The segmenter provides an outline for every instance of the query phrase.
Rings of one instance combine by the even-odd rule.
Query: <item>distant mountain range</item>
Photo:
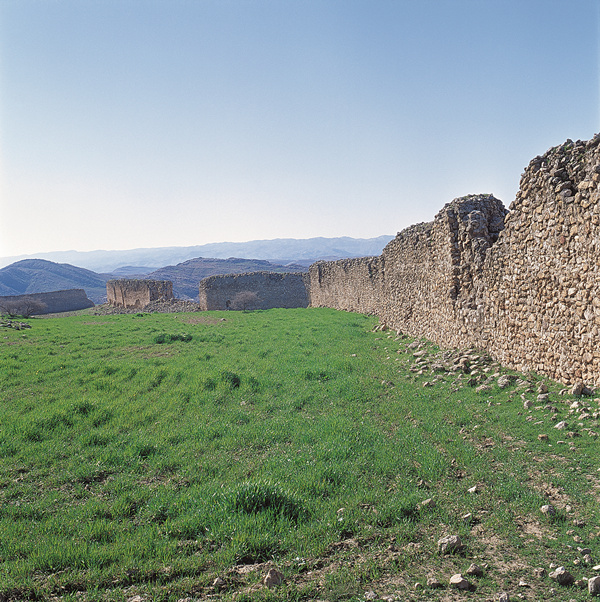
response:
[[[175,265],[194,258],[203,257],[226,259],[231,257],[266,260],[280,264],[295,263],[307,266],[316,260],[378,255],[393,236],[387,235],[375,238],[361,239],[347,237],[331,238],[289,239],[259,240],[242,243],[230,243],[226,242],[186,247],[166,247],[108,251],[101,250],[86,252],[71,251],[43,253],[0,258],[0,268],[24,259],[44,259],[59,263],[66,263],[100,273],[113,273],[117,270],[139,266],[152,266],[141,270],[152,270],[169,265]]]
[[[111,260],[119,265],[111,270],[103,270],[99,273],[81,266],[81,261],[76,265],[51,261],[46,258],[22,259],[0,269],[0,296],[25,294],[77,288],[83,288],[90,299],[96,303],[103,303],[106,298],[106,281],[112,278],[143,278],[172,281],[175,297],[196,299],[198,295],[198,283],[206,276],[257,271],[296,272],[306,271],[311,262],[321,259],[332,259],[380,254],[383,248],[392,237],[383,236],[375,239],[356,239],[352,238],[260,241],[249,243],[221,243],[199,247],[140,249],[128,251],[110,251],[46,253],[45,256],[71,256],[75,259],[87,258],[89,264],[108,265]],[[277,251],[284,253],[285,259],[278,261],[259,259],[193,257],[183,260],[175,265],[165,265],[165,257],[183,256],[195,249],[220,247],[222,252],[230,248],[228,244],[246,253],[251,253],[252,248],[262,255]],[[296,261],[288,256],[294,249],[300,254]],[[249,245],[245,251],[243,245]]]

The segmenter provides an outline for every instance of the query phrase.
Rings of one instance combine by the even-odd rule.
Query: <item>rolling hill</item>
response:
[[[42,292],[47,292],[77,288],[83,288],[90,299],[96,303],[101,303],[106,297],[106,282],[110,276],[98,274],[92,271],[71,265],[56,263],[42,259],[25,259],[0,269],[0,295],[17,295]]]

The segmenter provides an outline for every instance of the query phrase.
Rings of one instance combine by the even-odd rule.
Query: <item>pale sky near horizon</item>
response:
[[[213,242],[264,239],[350,236],[364,238],[394,233],[414,223],[429,220],[452,198],[473,193],[493,193],[508,206],[517,192],[520,175],[531,158],[568,139],[589,139],[600,130],[600,0],[0,0],[0,257],[51,251],[198,245]]]

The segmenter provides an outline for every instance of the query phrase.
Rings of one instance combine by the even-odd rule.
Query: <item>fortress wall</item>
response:
[[[173,299],[172,282],[169,281],[130,279],[120,279],[118,280],[109,280],[106,285],[107,289],[107,301],[110,305],[128,308],[137,308],[141,309],[153,301],[164,301]]]
[[[501,202],[488,194],[457,199],[447,205],[438,213],[433,222],[414,225],[399,233],[384,249],[381,256],[328,262],[318,262],[309,268],[311,305],[378,315],[383,324],[411,335],[426,337],[442,345],[452,346],[472,345],[481,338],[481,318],[478,306],[475,279],[481,272],[486,250],[498,237],[506,211]],[[478,326],[469,328],[470,323]]]
[[[212,276],[203,279],[199,285],[199,305],[201,310],[222,310],[235,308],[236,295],[246,292],[255,293],[258,297],[258,307],[252,304],[253,309],[289,308],[307,307],[309,303],[308,288],[308,275],[301,273],[250,272],[252,273],[233,274]]]
[[[320,261],[313,264],[309,267],[310,293],[310,304],[314,307],[331,307],[337,309],[367,314],[378,314],[380,309],[382,272],[382,257],[366,257],[362,258],[344,259],[330,262]]]
[[[484,339],[479,281],[481,276],[486,252],[497,239],[504,226],[505,209],[502,203],[491,195],[473,195],[456,199],[444,207],[431,223],[415,225],[401,232],[387,245],[382,254],[385,267],[383,292],[379,314],[382,323],[415,336],[422,336],[445,346],[461,346],[480,345]]]
[[[70,289],[58,291],[9,296],[0,296],[0,308],[4,302],[13,303],[31,298],[42,303],[46,306],[42,314],[68,312],[93,307],[94,303],[86,296],[84,289]]]
[[[462,197],[446,205],[431,223],[413,226],[398,234],[378,258],[316,263],[310,269],[311,304],[376,314],[384,325],[415,336],[422,336],[447,347],[478,346],[509,367],[525,371],[532,369],[568,384],[580,380],[590,384],[600,383],[600,134],[588,142],[569,141],[532,160],[523,175],[517,196],[507,213],[501,202],[489,195]]]
[[[522,176],[519,191],[507,217],[505,229],[486,257],[482,287],[487,326],[491,339],[490,352],[506,365],[521,370],[535,370],[567,383],[579,380],[600,385],[600,220],[600,135],[587,142],[567,142],[532,160]]]

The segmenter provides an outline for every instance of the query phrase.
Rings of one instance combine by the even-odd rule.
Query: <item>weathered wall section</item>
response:
[[[361,258],[344,259],[336,261],[320,261],[313,264],[309,267],[310,291],[310,302],[312,307],[332,307],[343,310],[368,314],[379,314],[381,309],[383,270],[383,261],[381,257],[365,257]]]
[[[506,210],[499,200],[490,195],[479,195],[457,199],[448,204],[438,213],[433,222],[418,224],[401,232],[385,248],[380,257],[315,263],[310,268],[311,306],[323,306],[378,315],[383,323],[413,335],[426,337],[448,346],[472,344],[481,338],[481,319],[475,279],[481,274],[486,251],[496,241],[503,226]]]
[[[236,296],[242,293],[254,293],[256,302],[250,304],[252,309],[289,308],[308,307],[309,299],[307,287],[308,281],[308,274],[302,273],[250,272],[252,273],[221,275],[208,277],[202,280],[199,285],[199,305],[201,310],[219,310],[241,308],[236,301]]]
[[[128,308],[137,308],[141,309],[153,301],[167,301],[173,299],[172,281],[128,279],[121,279],[119,280],[109,280],[106,285],[107,293],[107,301],[110,305]]]
[[[534,369],[565,382],[579,381],[600,384],[600,202],[600,135],[587,142],[567,142],[532,160],[522,177],[519,191],[507,217],[505,230],[486,257],[483,284],[483,302],[486,308],[486,319],[493,355],[504,363],[521,370]]]
[[[33,299],[44,304],[46,309],[40,314],[55,313],[59,313],[89,308],[95,305],[86,295],[84,289],[69,289],[58,291],[22,295],[6,296],[0,296],[0,307],[2,307],[4,302],[11,304],[16,302],[18,303],[28,299]]]
[[[588,142],[569,141],[532,160],[522,177],[518,195],[507,213],[501,202],[489,195],[464,197],[447,204],[430,223],[413,226],[398,234],[386,247],[380,257],[338,262],[320,262],[310,267],[311,304],[375,314],[388,326],[416,336],[424,336],[444,346],[480,346],[506,365],[521,370],[533,369],[567,383],[578,380],[600,384],[600,177],[600,134]]]

